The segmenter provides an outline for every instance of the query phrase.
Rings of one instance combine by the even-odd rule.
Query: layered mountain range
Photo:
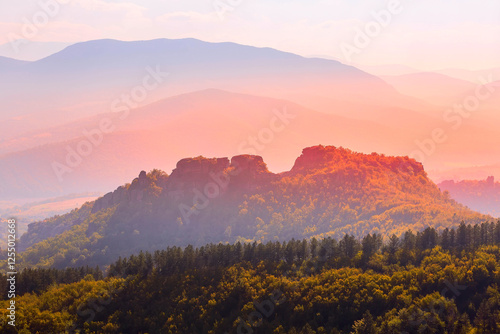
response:
[[[31,129],[63,124],[87,116],[111,111],[113,101],[132,91],[138,85],[147,89],[147,96],[138,95],[132,102],[137,105],[180,94],[210,88],[224,89],[253,94],[266,92],[268,96],[281,98],[288,94],[298,94],[327,93],[331,96],[343,96],[351,100],[360,95],[359,86],[363,84],[370,88],[377,100],[388,94],[395,98],[398,94],[394,89],[378,78],[355,68],[333,60],[305,58],[297,55],[268,48],[259,48],[231,43],[209,43],[194,39],[159,40],[126,42],[114,40],[99,40],[74,44],[55,54],[34,62],[18,62],[13,66],[4,58],[0,63],[3,74],[0,80],[1,99],[5,109],[1,137],[5,138],[10,134],[24,132]]]
[[[140,169],[173,168],[178,158],[203,154],[213,156],[248,154],[261,154],[274,172],[287,170],[301,148],[321,143],[332,143],[367,153],[375,151],[395,155],[411,155],[423,162],[428,170],[445,170],[457,166],[484,165],[490,175],[499,176],[487,166],[498,164],[497,108],[500,91],[499,81],[489,83],[479,91],[483,97],[472,113],[464,113],[452,107],[476,95],[479,83],[465,82],[441,75],[425,73],[381,78],[333,60],[305,57],[268,48],[259,48],[231,43],[209,43],[194,39],[158,40],[127,42],[112,40],[101,40],[78,43],[38,61],[20,61],[0,57],[0,100],[3,110],[0,119],[0,199],[32,198],[38,200],[74,193],[104,191],[130,180]],[[275,124],[276,113],[289,116],[288,122]],[[277,131],[269,132],[272,123]],[[435,130],[443,135],[434,137]]]

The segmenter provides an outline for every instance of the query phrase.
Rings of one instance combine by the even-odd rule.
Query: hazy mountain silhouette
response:
[[[2,72],[4,71],[13,70],[11,69],[16,68],[19,66],[27,64],[29,62],[1,56],[0,57],[0,69]]]
[[[99,115],[51,129],[10,144],[19,145],[25,142],[42,146],[4,155],[0,159],[0,197],[43,197],[69,193],[84,189],[103,191],[125,182],[135,175],[138,169],[171,168],[180,157],[187,155],[209,154],[215,156],[229,153],[233,155],[249,153],[263,154],[274,172],[289,169],[289,164],[300,151],[298,148],[324,142],[331,142],[369,152],[379,150],[393,144],[394,134],[404,136],[404,131],[390,128],[374,122],[349,119],[344,117],[319,113],[288,101],[210,89],[169,98],[126,113],[111,113]],[[78,146],[93,139],[98,145],[92,144],[90,155],[77,154]],[[103,119],[107,119],[114,129],[111,133],[96,134]],[[70,167],[70,171],[63,170],[59,178],[54,168],[55,163]],[[86,130],[91,135],[84,135]]]
[[[307,58],[269,48],[259,48],[231,43],[210,43],[193,39],[124,42],[113,40],[97,40],[72,45],[57,53],[34,62],[21,62],[0,57],[0,68],[8,66],[0,78],[0,100],[4,112],[0,121],[0,187],[5,194],[10,188],[14,196],[56,196],[70,192],[103,191],[132,177],[137,169],[172,166],[177,158],[206,152],[219,155],[225,152],[252,153],[248,148],[243,152],[238,149],[243,141],[269,126],[273,108],[281,109],[286,100],[302,106],[301,121],[290,126],[289,130],[275,137],[262,153],[273,170],[285,170],[285,161],[296,155],[298,148],[324,142],[334,143],[365,152],[380,151],[398,155],[408,155],[417,150],[425,151],[425,165],[433,169],[443,169],[444,165],[494,164],[500,151],[496,126],[500,120],[496,112],[500,96],[498,82],[491,85],[497,87],[494,95],[481,103],[481,111],[468,118],[457,115],[445,117],[446,108],[435,106],[418,98],[433,92],[446,91],[445,96],[452,95],[469,84],[453,79],[434,80],[437,74],[426,74],[420,79],[418,74],[401,77],[400,87],[409,86],[407,93],[421,88],[426,94],[403,95],[380,78],[334,60]],[[137,108],[143,115],[113,121],[116,130],[76,168],[66,175],[63,183],[55,177],[51,164],[65,160],[68,146],[73,147],[82,141],[82,133],[96,128],[103,117],[119,117],[110,113]],[[251,102],[252,108],[245,106],[246,100],[223,94],[217,97],[217,89],[277,99],[276,103],[264,104]],[[126,102],[124,96],[143,91],[145,82],[156,86],[138,100]],[[435,128],[443,129],[447,138],[441,143],[428,143]],[[166,98],[196,91],[203,92],[164,102]],[[254,112],[257,107],[263,109],[253,121],[245,114]],[[457,136],[454,127],[458,121],[461,136]],[[145,165],[136,164],[142,158]],[[450,85],[461,89],[448,89]],[[83,181],[88,176],[92,181]]]
[[[495,182],[494,176],[490,176],[483,180],[463,180],[458,182],[451,180],[443,181],[437,185],[443,190],[449,191],[451,197],[476,211],[491,215],[495,217],[500,217],[500,182]]]
[[[151,70],[169,73],[161,85],[149,93],[143,104],[174,95],[209,88],[227,89],[239,92],[285,98],[298,94],[320,95],[344,100],[357,101],[363,96],[383,104],[398,103],[401,98],[394,89],[378,78],[355,68],[335,61],[316,58],[307,58],[269,48],[259,48],[231,43],[210,43],[193,39],[159,40],[126,42],[114,40],[98,40],[74,44],[57,53],[40,60],[26,63],[0,78],[0,96],[4,109],[0,139],[31,130],[64,123],[87,116],[110,111],[112,102],[135,87],[143,84],[143,79]]]
[[[416,97],[439,105],[443,105],[447,106],[458,101],[463,94],[469,93],[475,89],[475,84],[468,81],[453,78],[442,74],[430,72],[420,72],[408,74],[392,76],[382,76],[381,78],[393,86],[403,94]]]

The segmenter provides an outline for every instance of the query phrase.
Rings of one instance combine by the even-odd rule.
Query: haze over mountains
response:
[[[105,191],[132,178],[138,170],[158,168],[170,169],[182,156],[240,154],[249,153],[262,155],[274,172],[290,169],[289,163],[302,147],[324,143],[339,145],[367,153],[380,152],[395,155],[412,155],[438,174],[452,168],[498,164],[500,141],[497,130],[500,121],[495,111],[500,103],[500,88],[497,81],[482,88],[481,92],[492,92],[477,109],[467,115],[451,108],[476,92],[478,85],[441,74],[424,73],[380,78],[333,60],[307,58],[268,48],[258,48],[230,43],[208,43],[193,39],[159,40],[128,42],[101,40],[79,43],[38,61],[24,62],[0,57],[0,99],[4,110],[0,124],[0,198],[48,197],[88,191]],[[266,132],[277,113],[291,115],[285,127],[270,134]],[[97,133],[104,119],[109,131],[100,137]],[[74,155],[79,145],[87,149],[83,154]],[[442,130],[435,139],[433,134],[437,128]],[[488,175],[500,176],[493,170]]]
[[[279,171],[289,169],[290,164],[300,151],[300,147],[325,142],[334,142],[357,149],[368,149],[364,142],[368,139],[375,150],[391,144],[392,137],[390,129],[374,122],[353,120],[338,116],[318,113],[287,101],[232,93],[216,90],[206,90],[164,100],[134,111],[124,120],[120,119],[121,114],[101,115],[56,129],[50,132],[61,139],[54,143],[16,153],[8,154],[1,158],[0,179],[5,186],[1,191],[3,196],[22,196],[27,194],[32,197],[79,191],[91,184],[96,190],[105,191],[129,180],[141,169],[151,169],[161,166],[174,166],[179,157],[185,154],[193,156],[204,154],[213,156],[222,155],[226,152],[232,154],[259,153],[265,149],[273,170]],[[99,129],[99,121],[108,117],[116,130],[111,133],[101,133],[101,144],[93,145],[92,153],[86,156],[78,154],[79,143],[90,140],[86,137],[73,138],[72,135],[86,129],[90,131]],[[33,136],[33,143],[44,139]],[[360,141],[358,131],[363,131],[364,135]],[[264,134],[261,129],[269,129]]]
[[[472,92],[477,84],[464,80],[456,79],[442,74],[429,72],[421,72],[402,75],[390,76],[381,76],[384,80],[398,89],[402,93],[408,95],[417,97],[427,101],[430,101],[439,105],[449,105],[457,101],[458,96]]]
[[[22,40],[17,40],[12,43],[11,42],[0,45],[0,57],[13,58],[26,61],[33,61],[41,59],[60,51],[72,43],[56,42],[43,42],[21,39]]]
[[[152,41],[126,42],[111,40],[100,40],[74,44],[51,56],[27,64],[14,73],[2,77],[0,84],[7,111],[3,114],[10,118],[23,116],[23,125],[27,131],[29,122],[36,113],[43,111],[45,116],[36,126],[60,123],[100,112],[110,112],[110,103],[123,93],[129,92],[133,87],[142,84],[144,76],[148,74],[148,68],[170,74],[166,83],[148,94],[149,101],[174,95],[209,88],[229,89],[252,93],[258,92],[275,97],[281,97],[274,93],[287,93],[315,91],[321,86],[323,91],[337,89],[341,92],[352,92],[352,85],[363,83],[377,92],[392,91],[382,80],[354,68],[335,61],[319,59],[309,59],[268,48],[258,48],[230,43],[208,43],[193,39],[168,40],[161,39]],[[28,95],[32,99],[18,99],[19,94]]]
[[[497,81],[500,77],[500,67],[496,67],[494,68],[478,70],[473,70],[459,69],[455,68],[439,70],[435,71],[437,73],[444,74],[455,78],[469,81],[473,83],[478,83],[480,77],[486,77],[492,75]]]
[[[500,217],[500,182],[495,182],[493,175],[483,180],[465,180],[458,182],[451,180],[444,181],[438,184],[439,188],[444,191],[448,191],[452,197],[461,203],[465,204],[473,210],[494,216],[495,217]]]

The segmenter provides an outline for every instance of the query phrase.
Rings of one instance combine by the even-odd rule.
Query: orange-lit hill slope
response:
[[[409,229],[421,230],[428,226],[439,228],[457,226],[460,222],[479,223],[492,218],[467,209],[444,194],[429,180],[421,164],[406,157],[389,157],[377,154],[366,155],[331,146],[317,146],[304,149],[291,170],[280,174],[271,173],[260,156],[243,155],[230,158],[190,158],[181,160],[170,175],[160,171],[144,172],[130,183],[66,216],[56,217],[40,223],[30,225],[29,232],[20,240],[23,248],[32,247],[22,254],[23,260],[30,264],[63,266],[85,264],[105,264],[120,256],[141,250],[159,249],[171,245],[202,244],[224,242],[284,240],[294,238],[334,236],[341,237],[346,233],[360,236],[367,233],[400,234]]]

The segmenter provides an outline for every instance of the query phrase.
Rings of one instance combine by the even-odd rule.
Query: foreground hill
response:
[[[27,269],[18,274],[16,292],[16,328],[4,322],[0,325],[1,333],[201,333],[348,334],[454,333],[460,334],[500,333],[500,294],[498,289],[500,265],[500,222],[473,225],[460,224],[456,229],[445,229],[439,233],[431,227],[417,233],[409,231],[399,238],[393,236],[383,245],[379,235],[366,235],[359,241],[348,235],[339,240],[329,238],[280,242],[217,245],[211,244],[198,248],[190,246],[185,248],[173,247],[151,253],[147,252],[119,260],[111,265],[105,279],[99,268],[53,269]],[[0,314],[7,319],[9,301],[7,297],[8,283],[6,275],[0,275]]]
[[[132,182],[69,214],[29,226],[29,231],[21,238],[21,247],[28,248],[22,255],[23,264],[30,265],[63,267],[84,264],[106,264],[120,256],[144,250],[160,249],[170,245],[202,245],[207,243],[288,240],[293,238],[326,237],[342,237],[346,232],[358,236],[368,233],[379,233],[385,236],[400,234],[409,229],[421,230],[430,225],[438,229],[458,225],[461,221],[480,222],[490,217],[476,213],[457,203],[441,192],[427,177],[422,165],[406,157],[388,157],[376,154],[366,155],[331,146],[316,146],[305,149],[289,172],[274,174],[269,172],[261,157],[248,155],[211,159],[200,157],[180,160],[171,175],[155,170],[149,173],[143,172]]]
[[[458,182],[451,180],[443,181],[437,185],[444,191],[448,191],[451,197],[459,202],[464,204],[474,210],[497,217],[500,217],[500,182],[495,182],[493,175],[484,180],[463,180]]]

